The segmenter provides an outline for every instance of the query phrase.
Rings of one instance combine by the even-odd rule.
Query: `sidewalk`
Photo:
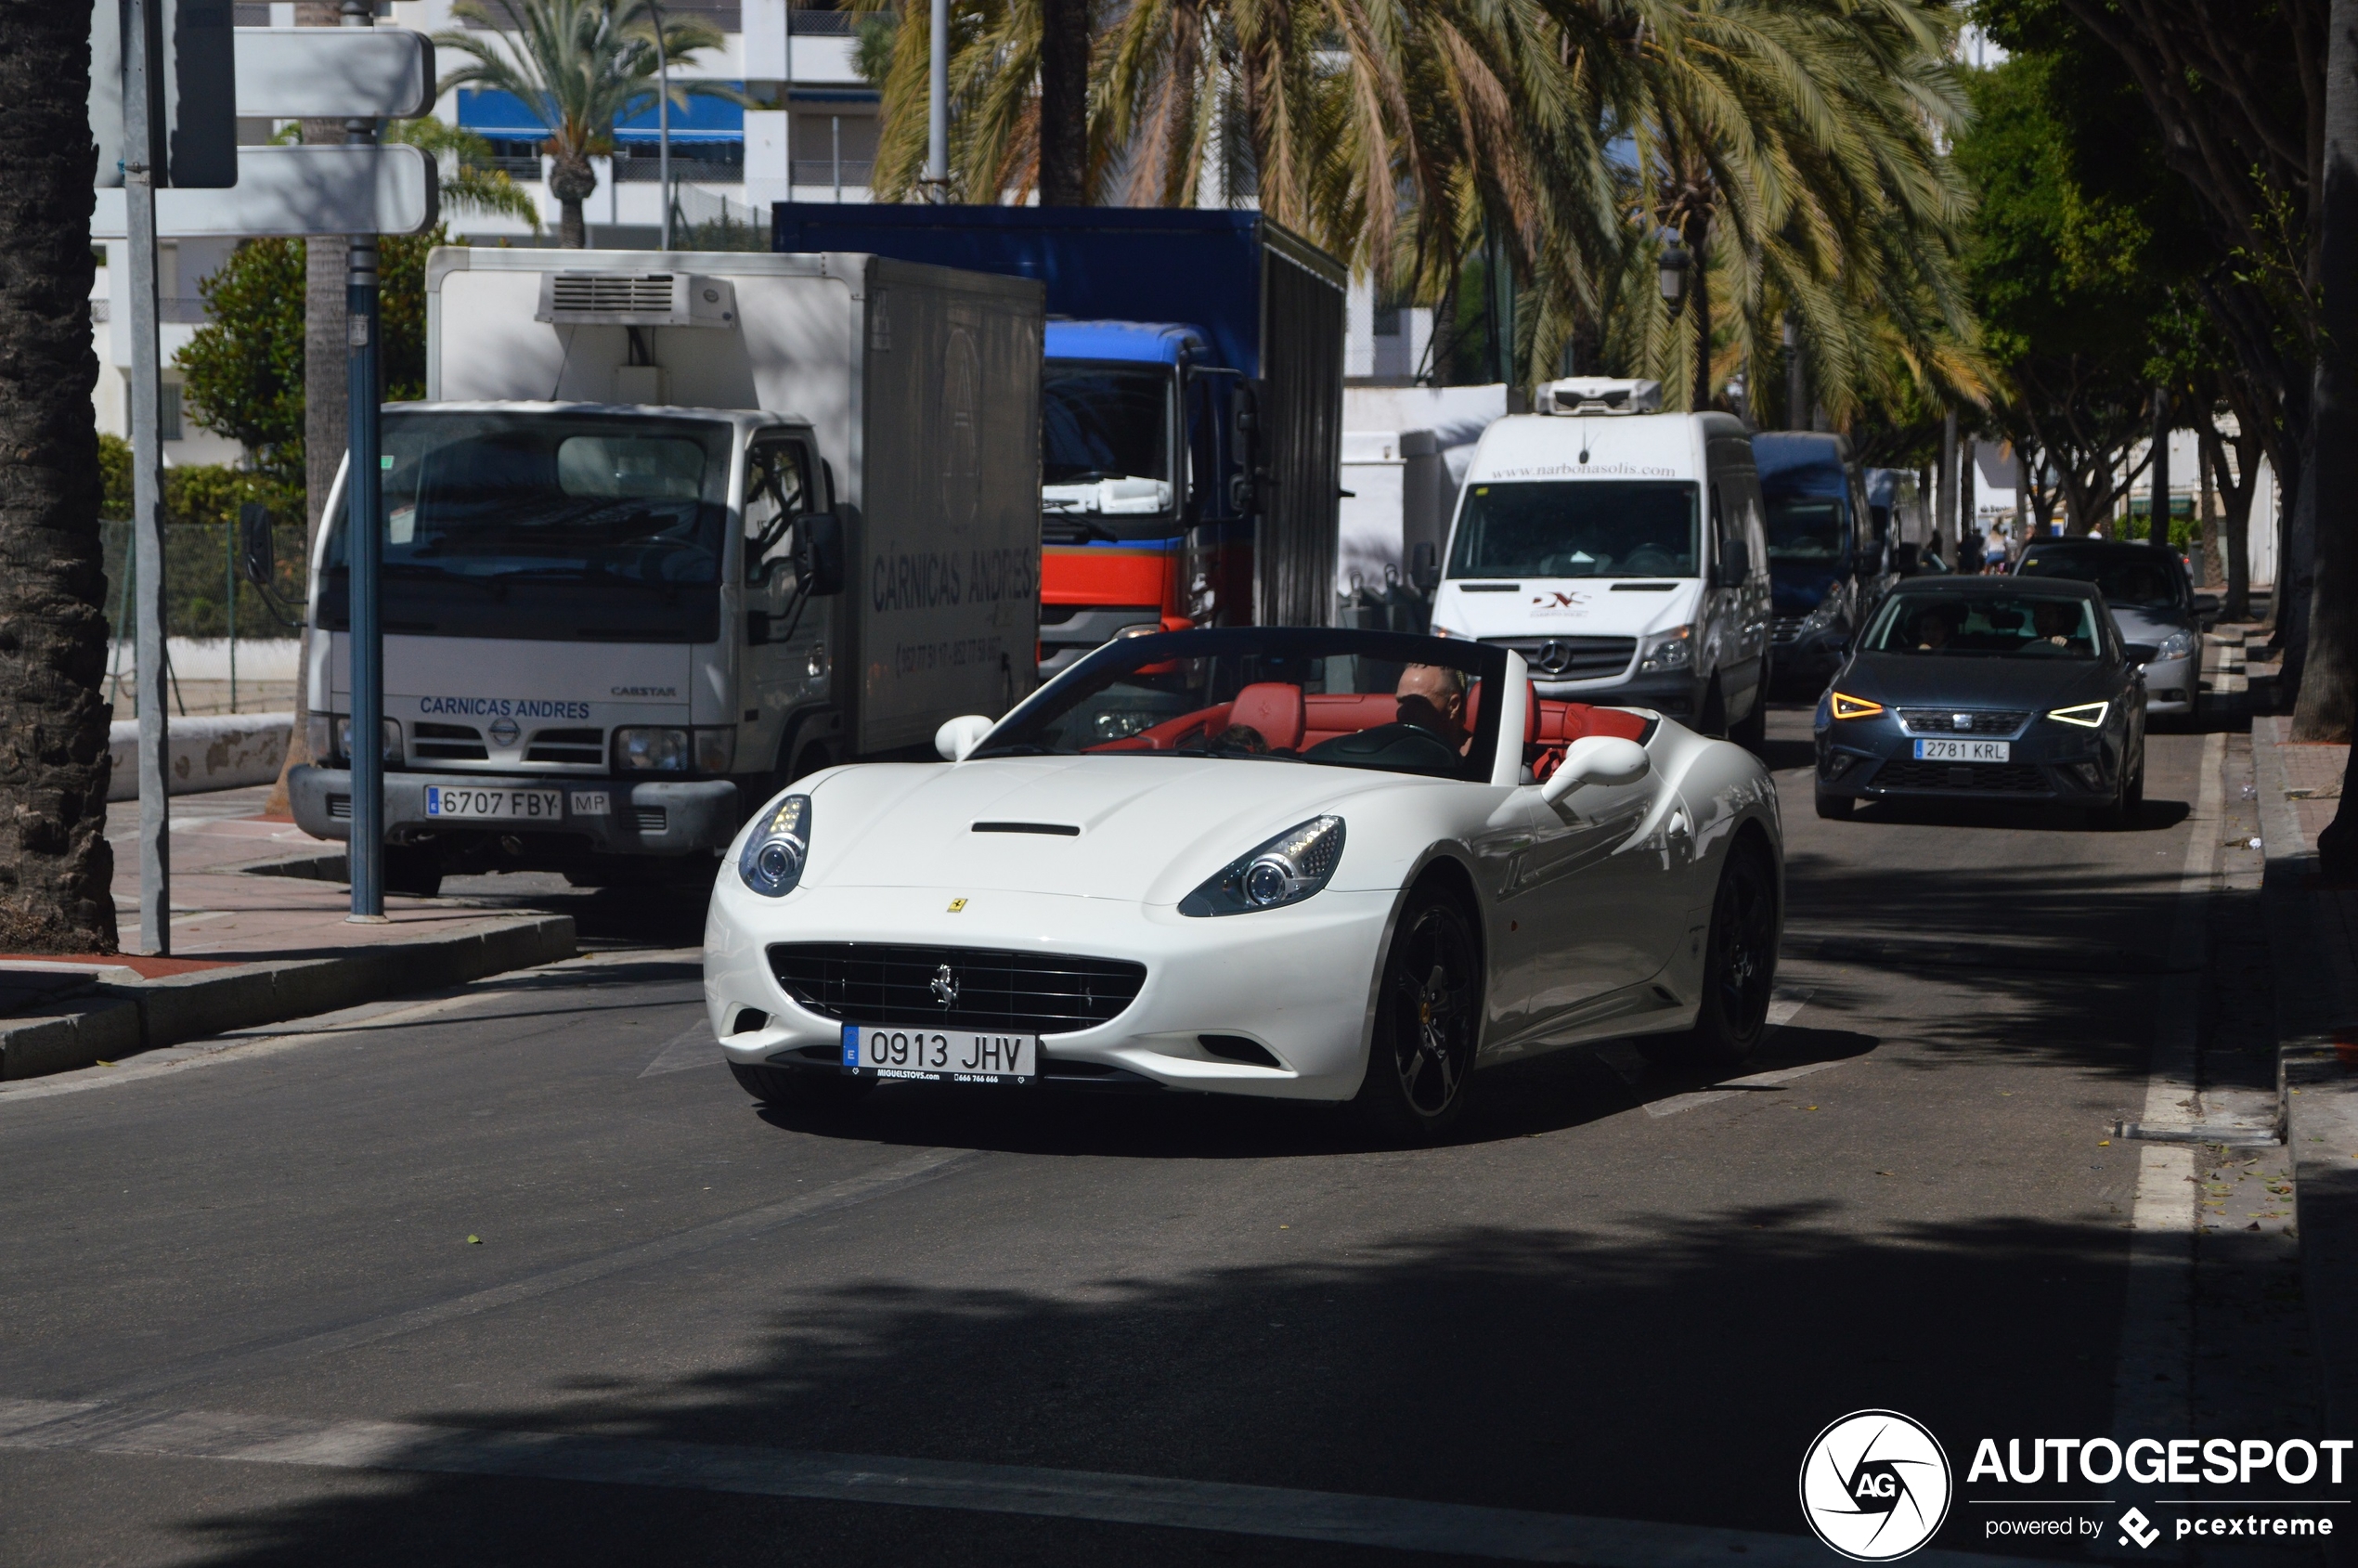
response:
[[[2293,1160],[2296,1222],[2326,1428],[2336,1432],[2358,1423],[2358,890],[2319,887],[2313,846],[2338,809],[2348,746],[2291,743],[2289,716],[2260,715],[2252,719],[2251,757],[2265,859],[2262,902],[2274,975],[2287,1152]]]
[[[466,900],[387,897],[385,924],[351,924],[343,849],[309,838],[292,823],[261,817],[267,786],[173,797],[171,822],[172,957],[149,958],[139,925],[137,808],[123,803],[110,811],[109,838],[115,854],[114,893],[123,955],[0,956],[0,1079],[13,1080],[75,1069],[235,1029],[293,1018],[574,956],[577,934],[569,915],[492,913]]]

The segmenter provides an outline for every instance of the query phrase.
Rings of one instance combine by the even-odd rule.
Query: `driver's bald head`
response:
[[[1460,672],[1449,667],[1413,664],[1405,667],[1395,689],[1395,695],[1401,697],[1419,696],[1430,701],[1434,707],[1454,718],[1463,709],[1466,684]]]

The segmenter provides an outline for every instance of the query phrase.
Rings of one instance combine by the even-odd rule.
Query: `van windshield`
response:
[[[1460,514],[1448,570],[1451,577],[1692,577],[1698,573],[1698,486],[1691,482],[1589,480],[1477,484],[1470,488]]]
[[[1846,533],[1844,501],[1833,497],[1770,495],[1766,501],[1768,547],[1770,563],[1833,564],[1841,562],[1846,555]]]

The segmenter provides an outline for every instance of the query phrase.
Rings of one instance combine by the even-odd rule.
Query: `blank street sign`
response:
[[[434,99],[434,50],[425,34],[397,28],[240,28],[235,31],[236,112],[248,117],[412,119],[429,113]]]
[[[417,234],[432,228],[438,215],[438,175],[434,161],[414,146],[398,145],[247,147],[240,149],[238,185],[227,189],[162,190],[157,193],[157,232],[163,237],[296,237],[341,234]],[[125,237],[124,194],[120,188],[99,190],[90,230],[94,240]]]
[[[237,181],[235,104],[227,89],[232,76],[232,7],[227,0],[150,0],[149,13],[159,19],[149,36],[162,47],[154,78],[162,84],[161,101],[150,113],[161,112],[165,167],[156,172],[156,185],[187,188],[224,188]],[[123,182],[123,0],[91,0],[92,71],[88,102],[90,133],[99,150],[95,185],[120,189]]]

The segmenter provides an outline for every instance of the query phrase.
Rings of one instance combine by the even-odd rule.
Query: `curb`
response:
[[[2287,793],[2286,769],[2280,752],[2290,719],[2260,714],[2252,719],[2252,754],[2265,861],[2261,901],[2270,941],[2279,1047],[2279,1080],[2287,1150],[2293,1164],[2295,1225],[2324,1424],[2337,1431],[2358,1423],[2358,1034],[2341,1026],[2353,1017],[2352,947],[2340,901],[2313,888],[2316,860]]]
[[[18,1080],[84,1068],[136,1053],[242,1029],[320,1014],[400,994],[442,989],[492,975],[576,957],[576,923],[569,915],[495,918],[442,928],[430,936],[370,945],[338,956],[263,962],[146,981],[117,968],[99,988],[102,999],[76,1014],[0,1022],[0,1079]]]

